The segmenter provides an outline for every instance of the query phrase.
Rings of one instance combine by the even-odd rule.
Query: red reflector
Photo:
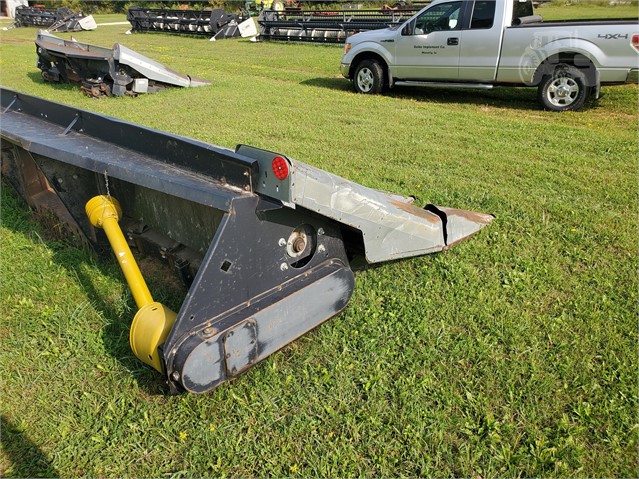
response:
[[[639,34],[636,34],[632,36],[632,38],[631,42],[634,47],[639,49]]]
[[[272,164],[272,168],[275,175],[277,179],[282,180],[286,179],[289,174],[289,169],[288,164],[284,158],[278,156],[273,159]]]

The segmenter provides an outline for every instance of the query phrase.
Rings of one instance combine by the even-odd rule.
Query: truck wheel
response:
[[[580,70],[573,66],[566,64],[559,64],[551,74],[544,76],[538,88],[538,100],[545,109],[559,112],[573,110],[577,110],[583,106],[590,93],[585,74]]]
[[[382,92],[384,84],[384,76],[383,69],[377,60],[363,60],[357,65],[353,81],[355,92],[367,94],[378,94]]]

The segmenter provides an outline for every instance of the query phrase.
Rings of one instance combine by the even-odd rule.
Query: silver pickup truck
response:
[[[596,20],[544,22],[540,15],[534,15],[532,0],[436,0],[403,24],[386,29],[358,33],[347,39],[340,69],[343,76],[352,80],[356,92],[375,94],[397,85],[442,86],[468,88],[491,88],[497,85],[538,86],[538,100],[545,109],[559,111],[579,109],[590,95],[598,98],[601,84],[637,82],[639,70],[639,24],[637,19]]]

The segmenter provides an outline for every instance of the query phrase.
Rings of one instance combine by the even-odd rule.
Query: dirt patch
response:
[[[3,37],[1,41],[2,41],[3,44],[29,44],[33,43],[33,39],[27,39],[13,38]]]

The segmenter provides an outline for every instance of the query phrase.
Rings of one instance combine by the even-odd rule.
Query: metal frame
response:
[[[250,17],[244,14],[230,14],[222,9],[203,10],[150,9],[139,7],[129,7],[126,19],[131,23],[131,32],[158,32],[176,34],[182,34],[213,37],[217,39],[239,37],[240,33],[238,25]]]
[[[348,260],[362,252],[371,263],[443,250],[475,233],[492,220],[492,216],[428,205],[424,210],[411,204],[411,199],[373,190],[279,154],[240,144],[234,151],[4,89],[1,90],[2,171],[31,206],[54,213],[79,238],[99,251],[109,250],[104,231],[94,227],[85,214],[83,205],[97,194],[121,198],[124,217],[120,222],[129,245],[166,260],[190,289],[164,342],[152,350],[158,351],[162,371],[172,391],[205,392],[232,378],[346,308],[355,283]],[[275,164],[289,171],[277,179]]]

